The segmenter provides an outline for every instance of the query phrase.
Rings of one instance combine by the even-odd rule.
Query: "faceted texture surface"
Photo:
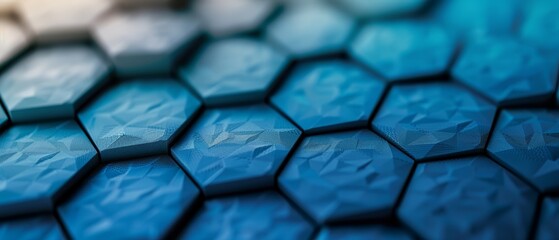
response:
[[[232,38],[212,42],[203,47],[189,64],[180,69],[180,76],[185,81],[201,96],[206,104],[211,105],[217,105],[232,104],[244,102],[255,102],[264,99],[265,95],[277,77],[288,63],[287,56],[283,53],[260,41],[248,38]]]
[[[58,209],[61,217],[74,239],[156,239],[161,237],[183,213],[191,206],[198,195],[199,191],[178,166],[168,156],[159,156],[123,162],[111,163],[105,166],[83,185],[78,192]]]
[[[198,183],[207,195],[253,189],[266,186],[271,186],[274,182],[275,173],[301,134],[298,129],[269,107],[261,105],[207,110],[185,135],[171,150],[173,155]]]
[[[326,228],[320,231],[317,240],[338,240],[342,239],[347,240],[368,240],[372,239],[407,240],[411,240],[415,238],[404,230],[399,228],[387,226],[379,225],[368,225],[366,226],[357,226],[345,227],[347,226],[340,227]]]
[[[559,199],[556,197],[550,198],[548,197],[543,200],[542,208],[541,211],[538,223],[539,223],[536,232],[536,239],[541,240],[551,240],[556,238],[559,234]]]
[[[89,35],[89,29],[100,16],[112,8],[112,4],[110,0],[51,0],[47,1],[41,0],[19,0],[18,5],[19,15],[29,28],[34,35],[35,40],[42,41],[64,41],[80,39],[86,39]]]
[[[538,193],[522,181],[486,157],[479,156],[438,162],[419,164],[397,213],[400,219],[425,239],[526,239],[534,212]]]
[[[542,102],[549,99],[554,95],[557,75],[557,62],[549,60],[540,54],[537,49],[517,40],[513,38],[486,38],[468,45],[462,52],[456,64],[452,70],[452,74],[456,79],[473,88],[499,104],[508,105],[517,103],[521,104]]]
[[[46,215],[37,216],[22,218],[15,220],[14,219],[6,220],[0,222],[0,239],[4,239],[31,240],[41,239],[46,240],[60,240],[65,239],[63,234],[57,222],[54,217]]]
[[[318,222],[346,220],[364,218],[376,218],[388,216],[392,210],[410,172],[413,164],[412,160],[380,137],[367,130],[354,131],[313,136],[306,138],[290,160],[280,176],[279,181],[280,188]]]
[[[200,102],[176,81],[168,79],[148,79],[146,80],[135,80],[124,82],[108,90],[91,104],[79,113],[78,117],[100,151],[102,160],[117,160],[118,158],[139,156],[148,154],[163,153],[167,152],[169,143],[177,133],[200,107]]]
[[[484,148],[495,113],[495,107],[464,89],[456,85],[448,83],[431,83],[427,84],[419,84],[393,87],[372,123],[374,128],[380,133],[399,146],[417,160],[482,150]]]
[[[104,50],[111,58],[119,75],[128,76],[146,75],[170,73],[176,60],[187,48],[192,41],[199,35],[200,29],[198,20],[190,14],[180,11],[173,11],[162,8],[149,9],[140,8],[116,11],[96,23],[93,30],[94,37]]]
[[[224,198],[206,201],[203,207],[186,229],[182,236],[182,239],[210,240],[215,239],[227,240],[242,239],[267,239],[271,240],[290,239],[308,239],[313,231],[312,225],[309,223],[298,213],[279,194],[272,192],[264,192],[245,195],[240,195]]]
[[[356,24],[351,17],[338,10],[323,4],[310,4],[308,5],[292,7],[282,14],[279,18],[275,20],[267,27],[266,34],[267,38],[285,49],[292,55],[299,58],[316,56],[342,52],[352,33],[356,26]]]
[[[200,17],[205,28],[211,35],[218,37],[223,37],[229,35],[254,31],[258,29],[262,23],[266,20],[276,7],[276,1],[248,0],[204,0],[202,1],[195,1],[194,8],[198,16]]]
[[[515,171],[531,182],[542,191],[559,191],[559,183],[557,180],[559,177],[559,137],[559,111],[555,111],[539,109],[532,110],[510,110],[502,111],[487,148],[490,154],[502,163]]]
[[[393,81],[404,80],[441,74],[445,71],[451,60],[453,55],[455,46],[454,39],[444,30],[438,26],[432,23],[417,21],[399,21],[395,22],[371,23],[364,26],[357,35],[349,49],[350,55],[355,59],[361,62],[381,75],[388,80]]]
[[[287,115],[306,131],[311,132],[354,126],[365,125],[380,99],[385,88],[385,84],[359,67],[349,62],[340,60],[321,60],[298,65],[288,78],[271,98],[271,102]]]
[[[0,17],[0,26],[2,38],[0,48],[0,68],[4,65],[25,48],[29,45],[30,40],[28,34],[21,25],[14,21],[7,18]],[[0,0],[0,10],[2,7],[2,0]]]
[[[428,0],[334,0],[338,3],[356,16],[363,18],[369,18],[386,17],[390,16],[408,14],[416,11],[422,8]]]
[[[56,122],[30,125],[20,125],[12,127],[0,135],[0,184],[0,217],[50,210],[62,190],[97,163],[97,152],[86,136],[75,122]]]
[[[60,118],[70,118],[74,115],[75,109],[81,105],[86,99],[90,95],[105,82],[110,71],[110,65],[92,48],[81,45],[64,45],[39,48],[26,55],[0,75],[0,92],[2,99],[13,122],[24,122]]]

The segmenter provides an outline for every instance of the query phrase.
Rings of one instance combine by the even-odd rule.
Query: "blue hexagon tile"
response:
[[[397,81],[439,75],[445,72],[453,56],[455,48],[455,42],[453,37],[445,30],[439,26],[433,23],[418,21],[397,21],[395,22],[371,23],[364,26],[349,47],[349,53],[353,58],[362,63],[381,75],[386,79],[390,81]]]
[[[34,212],[50,210],[64,188],[70,185],[97,163],[97,152],[86,136],[75,122],[57,122],[29,125],[18,125],[10,128],[0,135],[0,186],[0,217],[25,214]]]
[[[271,102],[307,132],[316,132],[333,129],[356,126],[365,126],[369,118],[384,92],[385,84],[380,80],[359,67],[349,62],[340,60],[322,60],[298,65],[277,92],[271,98]]]
[[[557,180],[559,177],[559,139],[556,137],[559,133],[559,111],[539,109],[533,109],[531,110],[508,110],[502,111],[487,148],[488,152],[497,160],[522,176],[532,183],[539,189],[543,191],[559,191],[559,183]]]
[[[538,222],[538,226],[536,226],[536,234],[535,239],[540,240],[551,240],[556,239],[559,234],[559,199],[556,197],[548,197],[543,200],[543,204],[542,204]]]
[[[365,225],[363,226],[351,226],[331,227],[322,229],[316,238],[316,240],[366,240],[374,239],[407,240],[411,240],[415,238],[408,232],[400,228],[391,226],[377,225]]]
[[[106,16],[96,23],[93,29],[93,34],[97,42],[111,59],[116,67],[117,74],[124,76],[137,76],[163,74],[169,74],[176,61],[199,35],[200,31],[199,21],[189,13],[181,11],[174,11],[164,8],[154,8],[150,9],[140,8],[116,11]]]
[[[71,236],[76,239],[158,239],[167,232],[179,217],[190,208],[199,195],[199,191],[172,159],[166,156],[159,156],[107,164],[94,175],[66,202],[59,207],[58,211]]]
[[[413,13],[419,10],[424,7],[428,0],[335,0],[335,2],[355,16],[361,18],[377,18],[399,16],[408,14]]]
[[[60,45],[56,46],[39,48],[26,55],[0,75],[0,94],[10,116],[13,122],[25,122],[61,118],[70,118],[74,116],[75,109],[79,107],[93,92],[106,82],[111,66],[103,59],[101,55],[92,48],[82,45]]]
[[[392,89],[372,123],[374,129],[407,152],[417,160],[421,160],[452,155],[461,153],[482,151],[486,143],[496,110],[496,107],[459,86],[451,83],[429,83],[400,86],[396,86]]]
[[[99,150],[103,161],[108,161],[167,152],[170,143],[178,132],[182,129],[202,104],[177,81],[170,79],[145,79],[128,81],[119,84],[105,92],[97,99],[78,114],[79,119]]]
[[[4,66],[4,65],[10,61],[24,49],[29,45],[31,40],[28,33],[21,25],[14,21],[7,18],[1,17],[0,20],[0,29],[2,29],[2,45],[0,45],[0,67]],[[0,13],[2,6],[2,1],[0,0]]]
[[[266,27],[266,35],[269,41],[276,43],[293,56],[299,58],[319,56],[343,52],[356,26],[356,22],[351,17],[336,9],[324,4],[307,4],[309,5],[294,6],[285,11],[282,15]]]
[[[247,38],[232,38],[210,42],[200,50],[191,62],[179,70],[179,75],[186,82],[202,97],[204,102],[208,105],[226,105],[249,102],[262,101],[280,73],[282,72],[288,63],[288,59],[286,54],[259,40]]]
[[[557,1],[549,0],[538,0],[536,1],[529,1],[524,13],[525,15],[519,30],[521,38],[530,43],[544,50],[559,59],[559,21],[556,19],[559,14],[559,4]]]
[[[474,89],[500,105],[523,104],[544,102],[554,95],[558,70],[557,62],[545,57],[535,48],[514,38],[508,37],[487,37],[468,44],[462,52],[452,70],[453,77]]]
[[[62,231],[55,218],[49,215],[38,215],[36,216],[0,221],[0,239],[34,240],[38,239],[49,240],[62,240],[66,239]]]
[[[255,106],[215,109],[207,110],[178,143],[172,147],[171,152],[178,161],[190,174],[201,187],[206,195],[219,194],[271,186],[273,185],[275,173],[300,136],[302,132],[270,108],[264,105],[253,105]]]
[[[286,194],[319,223],[349,220],[380,218],[389,216],[394,207],[413,165],[413,160],[375,134],[367,130],[325,134],[306,138],[285,167],[279,178],[279,186]]]
[[[537,192],[519,179],[486,157],[480,156],[419,164],[409,185],[397,213],[401,221],[405,223],[424,239],[527,239],[537,200]]]
[[[223,240],[246,239],[266,239],[270,240],[291,239],[309,239],[313,230],[313,226],[308,222],[278,194],[274,192],[261,192],[245,195],[239,195],[206,201],[203,207],[193,220],[189,223],[180,239],[189,239],[206,240],[219,239]]]

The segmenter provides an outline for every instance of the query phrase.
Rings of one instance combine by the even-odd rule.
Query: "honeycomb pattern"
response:
[[[559,95],[557,88],[559,60],[558,22],[559,4],[557,0],[103,0],[0,0],[0,239],[428,239],[556,239],[558,185],[555,180],[556,124]]]

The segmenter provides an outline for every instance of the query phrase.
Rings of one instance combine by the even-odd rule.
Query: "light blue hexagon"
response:
[[[63,232],[54,217],[47,215],[36,215],[28,217],[15,219],[6,219],[0,222],[0,239],[34,240],[38,239],[49,240],[61,240],[65,239]]]

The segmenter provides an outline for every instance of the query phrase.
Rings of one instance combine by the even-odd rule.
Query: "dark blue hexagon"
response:
[[[199,191],[194,184],[174,162],[171,158],[164,156],[159,156],[122,162],[111,163],[105,166],[88,180],[70,199],[59,207],[58,211],[71,236],[76,239],[160,239],[193,203],[199,195]]]
[[[279,178],[279,184],[281,189],[319,223],[335,221],[385,217],[389,216],[398,198],[413,165],[413,160],[375,134],[367,130],[354,131],[321,135],[306,138],[290,160]]]
[[[519,179],[486,157],[479,156],[466,158],[419,164],[410,183],[397,213],[400,219],[423,238],[431,239],[527,239],[537,200],[537,192]]]
[[[535,239],[540,240],[549,240],[556,239],[559,234],[559,198],[555,197],[549,197],[544,199],[541,207],[541,211],[539,216]]]
[[[87,137],[76,123],[68,121],[69,122],[56,122],[28,125],[21,125],[13,126],[0,135],[0,217],[51,210],[55,201],[60,197],[61,192],[74,182],[97,163],[97,152]]]
[[[91,104],[79,113],[78,117],[100,151],[102,161],[110,161],[122,158],[140,157],[146,155],[167,153],[170,143],[178,132],[184,127],[201,105],[200,101],[176,81],[169,79],[146,79],[127,81],[119,84],[105,92]]]
[[[539,109],[534,109],[530,110],[508,110],[502,111],[487,148],[488,152],[499,161],[524,177],[542,191],[559,191],[559,183],[557,180],[559,176],[559,111]]]
[[[526,4],[529,6],[525,8],[525,15],[522,23],[520,27],[520,36],[525,40],[535,45],[551,54],[555,54],[556,58],[559,53],[559,21],[557,16],[559,16],[559,2],[552,0],[540,0],[536,1],[530,1]]]
[[[372,123],[375,130],[399,146],[417,160],[423,160],[436,157],[448,156],[460,153],[480,151],[484,148],[493,120],[496,110],[494,106],[455,84],[449,83],[431,83],[399,86],[393,87]]]
[[[47,215],[39,215],[24,218],[12,219],[8,219],[0,222],[0,239],[34,240],[38,239],[47,240],[58,240],[65,239],[63,232],[54,217]]]
[[[264,105],[254,105],[254,106],[214,109],[207,110],[201,117],[190,129],[187,133],[171,150],[172,154],[202,188],[205,194],[211,195],[258,188],[273,185],[275,173],[300,136],[302,132],[272,109]]]
[[[428,0],[335,0],[335,2],[355,16],[361,18],[379,18],[386,17],[399,16],[413,13],[419,10],[424,7]]]
[[[368,240],[372,239],[407,240],[411,240],[415,238],[408,232],[401,228],[391,226],[379,225],[366,225],[364,226],[346,226],[325,228],[321,230],[316,239],[317,240]]]
[[[223,240],[246,239],[267,239],[271,240],[290,239],[309,239],[313,230],[313,226],[302,217],[296,210],[291,207],[289,203],[278,194],[274,192],[260,192],[246,195],[239,195],[206,201],[204,205],[200,211],[190,223],[182,235],[181,239],[189,239],[206,240],[219,239]]]
[[[202,98],[205,103],[209,105],[225,105],[259,101],[263,100],[266,94],[275,81],[277,77],[288,63],[288,59],[286,54],[261,41],[248,38],[235,38],[219,40],[209,43],[199,51],[192,61],[179,70],[179,74],[183,80],[189,84]]]
[[[389,81],[405,80],[430,76],[441,74],[446,71],[454,53],[455,47],[455,40],[442,28],[433,23],[418,21],[396,21],[398,22],[371,23],[364,26],[357,35],[349,48],[349,52],[351,56],[377,72]]]
[[[336,9],[324,4],[304,4],[300,6],[292,6],[287,10],[277,19],[267,26],[266,35],[268,39],[282,47],[293,56],[300,58],[309,57],[339,53],[343,51],[355,28],[356,24],[351,17]]]
[[[556,62],[545,57],[535,48],[514,38],[509,37],[491,38],[487,37],[473,42],[466,46],[452,70],[453,77],[481,93],[495,102],[501,105],[536,103],[548,100],[554,95],[557,75],[557,66]]]
[[[349,62],[338,60],[323,60],[302,64],[297,67],[282,86],[271,98],[271,102],[298,124],[302,128],[307,132],[314,132],[340,128],[365,125],[380,99],[385,88],[385,84],[359,67]]]

